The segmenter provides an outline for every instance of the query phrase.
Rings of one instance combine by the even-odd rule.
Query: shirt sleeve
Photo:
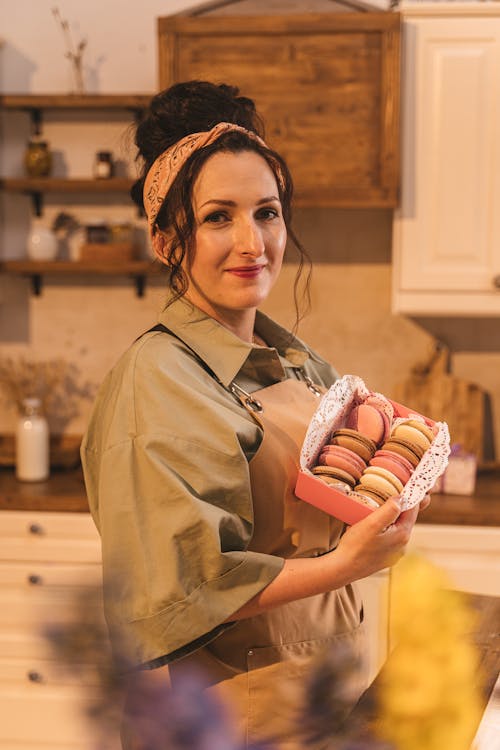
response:
[[[102,389],[81,451],[91,510],[101,533],[106,616],[115,648],[124,649],[134,664],[168,660],[168,656],[187,652],[218,634],[224,621],[274,579],[284,565],[281,557],[246,551],[252,534],[252,505],[247,454],[255,451],[260,439],[259,429],[235,401],[191,357],[170,350],[168,368],[157,360],[159,341],[142,348],[115,372]]]

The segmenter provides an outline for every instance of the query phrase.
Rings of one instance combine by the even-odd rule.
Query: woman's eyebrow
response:
[[[200,205],[200,209],[207,205],[212,204],[220,205],[224,206],[233,207],[237,205],[235,201],[230,200],[218,199],[211,199]],[[257,205],[260,205],[271,202],[279,202],[279,198],[276,196],[269,196],[261,199],[257,201]]]

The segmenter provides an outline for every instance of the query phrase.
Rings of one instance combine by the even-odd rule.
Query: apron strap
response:
[[[148,333],[158,331],[166,333],[172,336],[180,341],[192,352],[196,359],[207,373],[222,387],[233,395],[237,401],[247,409],[257,413],[263,412],[263,407],[260,401],[253,397],[249,393],[232,381],[229,386],[225,386],[212,369],[208,365],[188,344],[169,328],[162,323],[158,323],[139,336],[137,340]]]

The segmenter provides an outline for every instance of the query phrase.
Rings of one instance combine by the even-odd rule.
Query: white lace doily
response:
[[[399,417],[395,412],[393,403],[381,394],[369,391],[362,379],[352,375],[345,375],[334,383],[321,400],[308,428],[301,451],[300,462],[301,469],[309,470],[316,465],[319,454],[333,431],[344,426],[348,414],[353,407],[364,402],[369,396],[371,402],[383,410],[389,419],[391,426],[411,418],[424,421],[421,415],[411,413],[407,416]],[[416,468],[400,495],[403,510],[413,507],[419,503],[429,491],[446,468],[450,451],[450,439],[448,427],[445,422],[436,422],[433,427],[435,438]]]

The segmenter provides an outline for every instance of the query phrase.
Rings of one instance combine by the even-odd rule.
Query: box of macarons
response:
[[[371,513],[391,496],[399,495],[403,511],[418,504],[431,489],[445,470],[450,452],[450,438],[447,423],[435,421],[368,389],[360,377],[345,374],[323,396],[311,421],[302,447],[299,473],[295,490],[296,496],[350,525],[355,523]]]

